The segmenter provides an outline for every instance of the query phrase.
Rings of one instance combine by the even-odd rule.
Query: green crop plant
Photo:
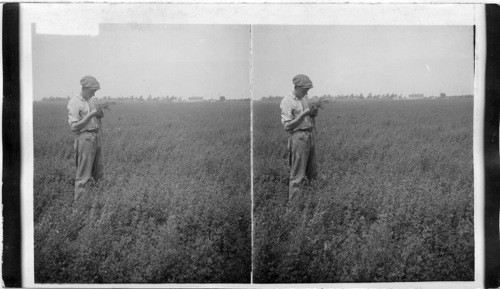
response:
[[[35,283],[249,283],[251,270],[250,126],[249,103],[235,102],[213,103],[117,103],[115,109],[107,112],[102,120],[106,127],[102,139],[105,162],[105,179],[91,185],[87,193],[76,203],[72,202],[75,170],[72,134],[67,121],[66,103],[34,103],[34,239]]]
[[[474,207],[472,135],[473,119],[473,102],[469,100],[435,100],[395,101],[342,100],[324,104],[316,119],[316,147],[318,160],[319,178],[303,191],[299,202],[287,204],[288,181],[289,171],[286,146],[288,136],[279,121],[279,102],[254,102],[253,152],[254,158],[254,283],[302,283],[444,281],[474,281]]]

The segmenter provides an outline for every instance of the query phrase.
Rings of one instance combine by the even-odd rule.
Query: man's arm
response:
[[[90,121],[92,117],[96,117],[101,115],[103,113],[96,110],[93,110],[84,117],[79,121],[72,123],[72,129],[74,132],[78,132],[79,131],[87,125]]]
[[[305,116],[312,114],[310,113],[312,112],[308,109],[305,110],[295,118],[285,123],[285,130],[287,131],[291,131],[295,128],[301,123]]]

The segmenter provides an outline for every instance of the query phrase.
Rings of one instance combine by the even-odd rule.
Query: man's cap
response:
[[[302,74],[298,74],[293,78],[293,82],[295,86],[302,88],[312,88],[313,86],[311,81],[308,76]]]
[[[91,89],[96,90],[100,89],[100,85],[98,81],[97,81],[95,77],[88,75],[86,76],[84,76],[80,81],[80,83],[82,86],[83,87]]]

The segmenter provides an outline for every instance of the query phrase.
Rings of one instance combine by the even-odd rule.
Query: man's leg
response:
[[[95,180],[99,180],[103,178],[104,172],[103,155],[101,142],[101,138],[100,133],[96,134],[96,150],[94,162],[93,161],[92,175]]]
[[[311,143],[310,147],[311,147],[306,170],[307,179],[310,181],[317,179],[318,172],[317,171],[317,159],[315,143],[314,135],[312,132],[310,142]]]
[[[74,199],[77,200],[80,195],[85,192],[85,186],[88,181],[92,178],[92,173],[93,165],[96,153],[96,146],[95,137],[90,133],[81,133],[77,138],[76,152],[77,154],[76,159],[77,157],[77,169],[75,181],[75,188]]]
[[[291,200],[297,196],[300,192],[301,188],[305,183],[307,181],[306,176],[306,170],[308,162],[310,151],[310,137],[308,133],[304,132],[295,132],[291,138],[291,165],[290,172],[289,195],[289,200]]]

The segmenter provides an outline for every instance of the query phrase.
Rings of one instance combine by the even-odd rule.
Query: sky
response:
[[[85,75],[92,75],[100,82],[101,88],[95,96],[131,97],[172,96],[187,98],[193,96],[218,99],[220,95],[229,98],[250,98],[249,64],[250,35],[249,26],[240,25],[138,24],[100,24],[99,36],[83,36],[34,34],[32,40],[33,62],[33,89],[34,101],[46,97],[66,97],[78,93],[81,88],[79,81]]]
[[[395,93],[399,94],[420,93],[427,95],[437,95],[442,92],[448,95],[461,94],[474,94],[474,67],[473,26],[440,25],[272,25],[135,24],[100,24],[98,36],[82,36],[39,34],[35,32],[32,38],[33,68],[33,89],[34,101],[46,97],[66,97],[78,93],[80,89],[79,81],[83,75],[93,75],[99,80],[102,89],[95,95],[120,97],[175,96],[185,98],[202,95],[206,99],[218,99],[220,95],[230,99],[249,98],[259,99],[265,96],[286,95],[293,89],[292,80],[293,76],[300,73],[310,76],[314,86],[309,95],[368,94]]]
[[[438,95],[442,92],[448,95],[463,94],[474,94],[474,43],[473,26],[450,26],[400,25],[386,26],[382,25],[352,26],[304,26],[254,26],[252,30],[252,39],[254,87],[254,99],[259,99],[264,96],[286,95],[293,90],[292,77],[297,74],[307,74],[315,86],[308,95],[369,94],[395,93],[406,95],[412,93],[421,93],[427,96]]]

